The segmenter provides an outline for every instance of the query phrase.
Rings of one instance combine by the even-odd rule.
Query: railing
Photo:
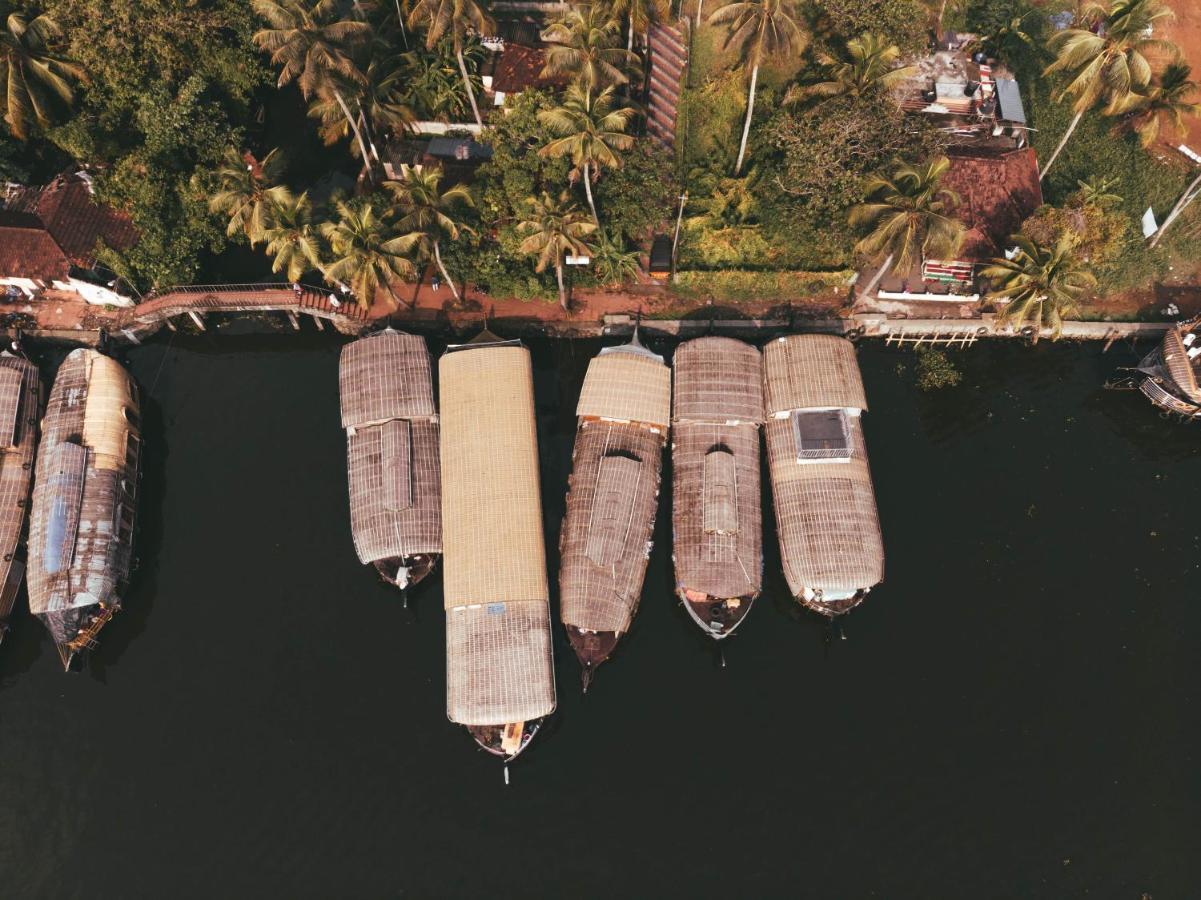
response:
[[[177,313],[219,310],[223,308],[234,310],[246,306],[260,306],[267,309],[286,311],[307,311],[314,314],[321,313],[331,318],[339,317],[359,321],[367,319],[367,312],[352,299],[348,298],[335,304],[328,300],[329,292],[326,288],[300,283],[298,292],[294,283],[283,282],[249,283],[174,286],[154,292],[136,306],[125,311],[122,318],[129,323],[148,324],[156,318],[169,318]]]

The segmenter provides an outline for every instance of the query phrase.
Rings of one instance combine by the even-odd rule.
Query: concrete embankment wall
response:
[[[978,319],[891,319],[879,314],[860,314],[845,318],[811,319],[717,319],[700,318],[667,320],[645,319],[640,323],[644,334],[686,338],[712,333],[754,339],[793,333],[822,333],[844,335],[854,338],[880,338],[912,344],[917,342],[963,344],[987,338],[1014,338],[1031,340],[1035,337],[1033,329],[999,325],[991,316]],[[525,334],[564,338],[630,335],[634,324],[633,316],[612,315],[599,322],[578,322],[493,319],[487,325],[499,334],[518,336]],[[1110,341],[1129,338],[1158,339],[1172,323],[1067,321],[1063,325],[1061,339]],[[445,317],[413,319],[398,318],[391,323],[399,329],[428,334],[440,333],[473,334],[484,324],[482,318],[463,316],[449,320]],[[36,330],[23,332],[26,337],[95,347],[99,342],[100,332],[80,330]],[[108,338],[115,344],[131,343],[128,333],[114,332]],[[1050,340],[1052,332],[1044,328],[1037,338]],[[147,329],[136,336],[140,339],[150,336],[155,329]]]

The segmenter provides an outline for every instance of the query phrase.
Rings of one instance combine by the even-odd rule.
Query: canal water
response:
[[[343,436],[338,421],[336,341],[311,334],[175,337],[124,354],[145,393],[146,465],[135,584],[84,673],[64,676],[44,630],[22,617],[0,650],[0,887],[4,897],[950,897],[1195,897],[1201,880],[1201,708],[1201,430],[1163,421],[1138,394],[1102,391],[1105,380],[1137,357],[1129,348],[983,344],[951,355],[964,374],[961,386],[925,394],[914,386],[913,354],[865,344],[859,354],[871,406],[865,425],[888,553],[887,579],[847,621],[844,641],[789,603],[769,527],[766,592],[725,650],[726,668],[673,599],[667,514],[663,515],[636,626],[585,698],[562,632],[555,633],[560,710],[503,782],[501,767],[445,718],[440,574],[416,591],[411,612],[354,557],[348,526]],[[548,547],[557,541],[581,374],[600,343],[534,341]],[[37,348],[50,376],[62,351]]]

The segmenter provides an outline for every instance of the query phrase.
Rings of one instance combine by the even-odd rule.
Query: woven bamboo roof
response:
[[[560,537],[560,615],[563,623],[592,631],[626,633],[637,609],[649,559],[649,550],[657,509],[661,470],[663,437],[637,425],[600,422],[582,422],[577,433],[567,499],[567,510]]]
[[[762,516],[760,486],[760,447],[759,426],[754,424],[730,425],[676,422],[672,434],[674,556],[677,587],[725,599],[758,595],[762,585]]]
[[[762,360],[758,349],[737,339],[722,337],[703,337],[680,344],[674,355],[675,379],[673,421],[763,423]]]
[[[837,414],[845,429],[848,458],[826,461],[803,458],[792,416],[769,418],[766,429],[769,466],[784,572],[794,596],[807,589],[837,592],[869,588],[882,581],[884,561],[883,543],[860,417],[854,413]],[[840,338],[806,335],[770,342],[764,350],[768,402],[771,412],[820,408],[864,409],[866,404],[853,346]],[[848,386],[840,387],[834,380],[838,373],[846,377]]]
[[[577,415],[645,423],[667,429],[670,423],[671,397],[671,372],[663,359],[638,346],[626,345],[603,350],[589,363],[577,409]]]
[[[1161,345],[1161,353],[1164,365],[1170,378],[1188,399],[1196,403],[1201,403],[1201,388],[1199,388],[1193,361],[1187,356],[1187,349],[1183,343],[1183,334],[1177,325],[1166,332]]]
[[[51,391],[43,423],[35,476],[30,526],[28,579],[30,611],[43,616],[57,642],[74,638],[69,617],[51,615],[100,603],[117,607],[120,603],[119,591],[129,571],[139,448],[137,392],[132,380],[119,364],[93,350],[74,350],[62,363]]]
[[[549,609],[546,602],[503,602],[448,609],[446,613],[447,663],[447,715],[451,721],[467,726],[504,724],[529,721],[551,714],[556,706]]]
[[[343,428],[349,428],[396,419],[428,418],[436,415],[432,385],[430,358],[422,337],[388,330],[346,344],[341,353],[339,380]]]
[[[444,600],[447,613],[448,716],[465,725],[493,725],[527,720],[551,713],[556,705],[551,659],[547,576],[543,533],[531,359],[526,347],[479,342],[443,355],[438,366],[441,389],[444,563]]]
[[[767,415],[799,409],[840,408],[866,409],[866,398],[853,344],[844,338],[831,335],[806,334],[783,337],[768,343],[763,350],[764,372],[764,393]]]
[[[0,355],[0,407],[4,431],[0,447],[0,589],[0,621],[6,619],[11,613],[23,567],[15,556],[29,508],[28,503],[32,478],[32,467],[37,441],[37,423],[40,400],[38,369],[27,360],[3,351]]]
[[[388,331],[352,343],[342,350],[339,381],[347,434],[348,474],[352,533],[357,554],[363,563],[441,552],[441,490],[438,419],[429,412],[433,409],[432,374],[428,351],[420,337]],[[387,392],[396,388],[402,382],[404,395],[398,402]],[[359,424],[346,426],[348,409]],[[414,416],[390,414],[399,411],[415,411]]]

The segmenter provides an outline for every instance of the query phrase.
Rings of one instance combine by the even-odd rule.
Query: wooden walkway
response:
[[[330,290],[303,284],[298,291],[289,283],[258,283],[253,284],[200,285],[173,287],[153,294],[134,307],[121,310],[112,324],[112,330],[135,340],[154,331],[163,324],[173,327],[170,320],[186,314],[199,328],[204,329],[204,315],[213,312],[285,312],[295,327],[299,327],[299,314],[310,315],[321,329],[323,320],[330,321],[340,332],[357,334],[368,322],[368,312],[351,299],[332,303]]]

